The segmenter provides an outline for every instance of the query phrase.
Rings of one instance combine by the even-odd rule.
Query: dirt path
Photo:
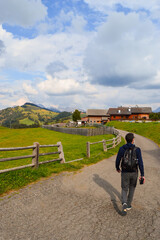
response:
[[[86,167],[78,173],[64,173],[58,176],[50,178],[27,187],[17,192],[6,196],[0,199],[0,240],[30,240],[34,239],[53,240],[116,240],[131,240],[133,239],[142,240],[160,239],[160,180],[160,148],[153,142],[143,137],[136,135],[136,145],[141,147],[144,161],[146,182],[145,185],[137,185],[132,210],[128,212],[126,216],[122,216],[121,212],[120,191],[120,175],[115,170],[115,156],[91,166]],[[126,133],[121,131],[123,136]]]

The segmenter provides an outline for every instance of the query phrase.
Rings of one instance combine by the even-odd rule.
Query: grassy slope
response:
[[[19,121],[21,123],[19,124],[24,124],[29,126],[30,125],[34,124],[34,122],[27,118],[25,118]]]
[[[28,105],[27,107],[27,104],[25,108],[23,108],[23,113],[26,115],[30,114],[29,115],[30,117],[36,121],[36,120],[38,121],[39,119],[38,114],[43,117],[44,117],[46,121],[58,115],[58,113],[52,112],[48,110],[42,109],[38,107]]]
[[[152,140],[160,146],[160,123],[155,122],[149,123],[144,123],[126,122],[119,122],[113,121],[109,123],[106,125],[112,126],[116,127],[115,128],[124,130],[135,133],[139,134]]]
[[[86,158],[86,142],[88,141],[92,142],[97,141],[104,139],[109,139],[113,137],[113,135],[105,135],[89,137],[74,135],[66,134],[52,131],[45,129],[40,128],[30,129],[9,129],[0,127],[0,144],[1,148],[5,147],[9,147],[28,146],[33,145],[33,142],[38,142],[42,145],[43,144],[54,144],[60,141],[62,142],[66,161],[75,160],[73,159],[85,158],[82,161],[65,164],[55,163],[51,163],[42,165],[37,169],[32,169],[30,168],[7,173],[0,174],[0,194],[8,191],[13,189],[17,189],[30,183],[42,177],[47,177],[53,173],[57,173],[68,170],[69,171],[73,171],[81,168],[85,165],[95,163],[100,160],[107,158],[113,155],[117,152],[119,147],[112,149],[107,152],[103,152],[102,144],[91,145],[91,158],[89,159]],[[10,167],[14,167],[31,163],[31,159],[24,160],[10,161],[4,163],[0,163],[0,169],[5,169]],[[24,151],[6,152],[0,152],[0,158],[5,157],[23,155],[32,154],[32,150],[22,150]],[[40,150],[43,152],[49,152],[55,151],[55,148],[45,148]],[[40,161],[54,158],[51,156],[40,157]],[[122,140],[121,146],[124,142]]]

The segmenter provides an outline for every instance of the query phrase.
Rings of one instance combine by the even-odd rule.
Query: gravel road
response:
[[[141,147],[144,162],[146,182],[143,186],[138,183],[134,197],[132,210],[128,211],[127,215],[123,216],[121,212],[120,191],[120,174],[115,171],[115,156],[90,166],[84,168],[80,171],[76,173],[63,173],[38,182],[22,189],[0,198],[0,240],[111,240],[136,240],[160,240],[160,148],[153,142],[143,137],[136,135],[136,145]],[[126,135],[124,131],[121,131],[122,135]]]

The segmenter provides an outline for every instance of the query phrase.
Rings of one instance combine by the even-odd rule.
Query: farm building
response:
[[[86,122],[90,124],[101,124],[106,123],[109,119],[109,117],[108,110],[104,109],[88,109],[86,113],[86,117],[81,119],[81,120]]]
[[[110,120],[149,120],[149,115],[152,111],[153,110],[149,107],[120,107],[116,108],[109,108],[108,113],[110,116]]]

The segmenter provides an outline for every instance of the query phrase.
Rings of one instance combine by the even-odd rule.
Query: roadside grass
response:
[[[99,141],[103,139],[109,139],[113,138],[113,135],[103,135],[88,137],[76,135],[66,134],[53,131],[46,129],[39,128],[29,129],[11,129],[0,127],[0,148],[11,147],[32,146],[34,142],[39,142],[40,145],[55,144],[60,141],[62,142],[65,158],[66,162],[76,159],[84,158],[83,160],[75,162],[64,164],[60,164],[59,162],[55,162],[42,165],[40,165],[38,169],[28,168],[11,172],[0,174],[0,195],[1,195],[12,190],[16,190],[43,177],[47,177],[54,173],[59,173],[65,171],[76,171],[87,165],[93,164],[99,161],[109,157],[117,153],[120,146],[124,144],[124,139],[115,149],[111,149],[107,152],[103,152],[103,148],[102,144],[91,145],[91,157],[88,159],[86,156],[86,142],[88,141],[92,142]],[[0,162],[0,170],[29,164],[33,161],[30,159],[23,159],[19,160],[4,162]],[[0,152],[0,158],[4,158],[16,156],[28,155],[32,154],[32,150],[21,150],[23,151],[5,152]],[[40,157],[40,161],[44,161],[49,160],[54,158],[58,158],[58,155],[52,155]],[[41,153],[48,152],[56,151],[58,148],[43,148],[39,150]]]
[[[158,122],[145,123],[131,122],[124,122],[112,121],[107,124],[107,126],[113,126],[118,129],[125,130],[131,132],[136,133],[143,136],[148,138],[152,140],[160,146],[160,123]]]

